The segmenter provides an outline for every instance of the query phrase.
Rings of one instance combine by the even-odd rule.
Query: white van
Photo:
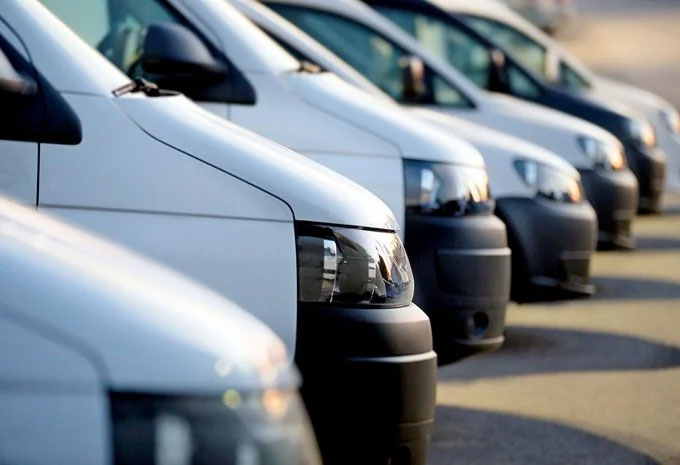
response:
[[[393,105],[386,105],[334,76],[298,62],[224,0],[150,0],[142,3],[124,0],[96,0],[86,12],[74,2],[63,0],[43,0],[64,21],[130,76],[141,76],[158,83],[159,87],[179,90],[217,114],[310,157],[366,187],[384,201],[396,215],[417,280],[415,301],[431,318],[439,362],[456,360],[470,353],[497,348],[503,341],[504,320],[510,285],[510,257],[504,224],[492,214],[493,206],[487,187],[488,181],[481,155],[469,144],[415,120]]]
[[[512,252],[512,298],[520,302],[594,293],[594,287],[589,282],[590,261],[596,241],[597,221],[594,211],[581,194],[580,177],[577,171],[563,159],[540,147],[515,137],[452,116],[413,106],[404,106],[415,116],[469,141],[483,154],[496,204],[495,212],[506,224]],[[230,0],[238,9],[291,53],[306,62],[320,66],[362,89],[394,105],[394,100],[305,33],[283,18],[264,6],[252,0]]]
[[[233,464],[243,463],[320,465],[313,434],[296,390],[299,378],[287,361],[283,344],[270,330],[224,298],[191,283],[174,272],[152,264],[110,244],[16,204],[0,199],[0,349],[3,355],[0,365],[0,452],[2,463],[45,465],[64,463],[76,465]]]
[[[593,72],[576,57],[549,36],[503,4],[494,0],[483,1],[451,0],[435,0],[434,3],[465,21],[470,27],[500,44],[527,68],[553,85],[559,86],[584,95],[597,101],[607,103],[618,102],[632,108],[646,117],[654,127],[658,145],[667,154],[666,186],[675,191],[680,191],[680,116],[677,110],[671,103],[648,91],[625,83],[606,78]]]
[[[114,239],[183,272],[242,305],[274,329],[298,364],[304,381],[302,393],[323,450],[327,454],[351,445],[371,455],[390,457],[409,451],[416,463],[423,463],[434,415],[436,363],[428,317],[411,302],[414,290],[411,269],[390,210],[368,191],[316,163],[212,115],[180,95],[164,93],[141,81],[131,81],[34,0],[11,0],[0,3],[0,46],[25,82],[23,93],[3,106],[2,131],[16,130],[20,142],[0,141],[0,191],[27,204]]]
[[[561,156],[580,171],[587,196],[597,212],[600,244],[605,247],[615,246],[629,248],[633,246],[631,227],[636,213],[638,189],[635,177],[625,165],[621,143],[608,132],[588,122],[508,96],[492,94],[481,90],[455,69],[427,52],[420,44],[394,24],[358,0],[264,0],[263,2],[299,27],[355,68],[394,99],[459,117],[521,138],[543,147]],[[400,62],[409,64],[408,78],[415,72],[412,63],[422,71],[418,74],[426,81],[418,90],[408,83],[414,79],[403,80],[404,70],[399,66]]]

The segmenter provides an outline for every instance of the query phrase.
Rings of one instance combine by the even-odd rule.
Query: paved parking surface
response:
[[[513,306],[508,315],[507,343],[499,352],[470,359],[440,370],[437,419],[430,459],[432,465],[457,464],[680,464],[680,195],[667,198],[666,214],[658,217],[640,217],[636,225],[637,250],[633,252],[598,252],[593,264],[594,281],[600,292],[593,298],[562,303]]]

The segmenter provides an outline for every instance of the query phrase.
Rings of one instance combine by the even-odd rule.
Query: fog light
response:
[[[486,332],[488,328],[489,324],[489,318],[485,313],[481,312],[477,312],[467,318],[466,331],[469,338],[478,339],[482,338]]]

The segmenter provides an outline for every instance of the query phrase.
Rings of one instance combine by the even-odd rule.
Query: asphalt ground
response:
[[[592,264],[593,281],[599,290],[592,298],[548,304],[512,305],[507,320],[507,343],[497,352],[475,357],[441,369],[439,374],[437,418],[429,460],[430,465],[473,464],[680,464],[680,195],[667,196],[664,216],[640,216],[635,225],[636,251],[598,252]]]

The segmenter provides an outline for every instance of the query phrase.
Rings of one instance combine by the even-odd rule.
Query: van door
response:
[[[15,108],[18,100],[22,100],[21,96],[11,96],[0,91],[0,124],[3,133],[0,142],[0,195],[9,197],[20,203],[31,205],[37,205],[38,168],[39,146],[36,141],[26,141],[25,134],[21,134],[18,130],[23,124],[17,120],[23,115]],[[34,75],[28,60],[29,55],[19,39],[0,18],[0,48],[10,62],[13,68],[23,76],[30,78]]]

